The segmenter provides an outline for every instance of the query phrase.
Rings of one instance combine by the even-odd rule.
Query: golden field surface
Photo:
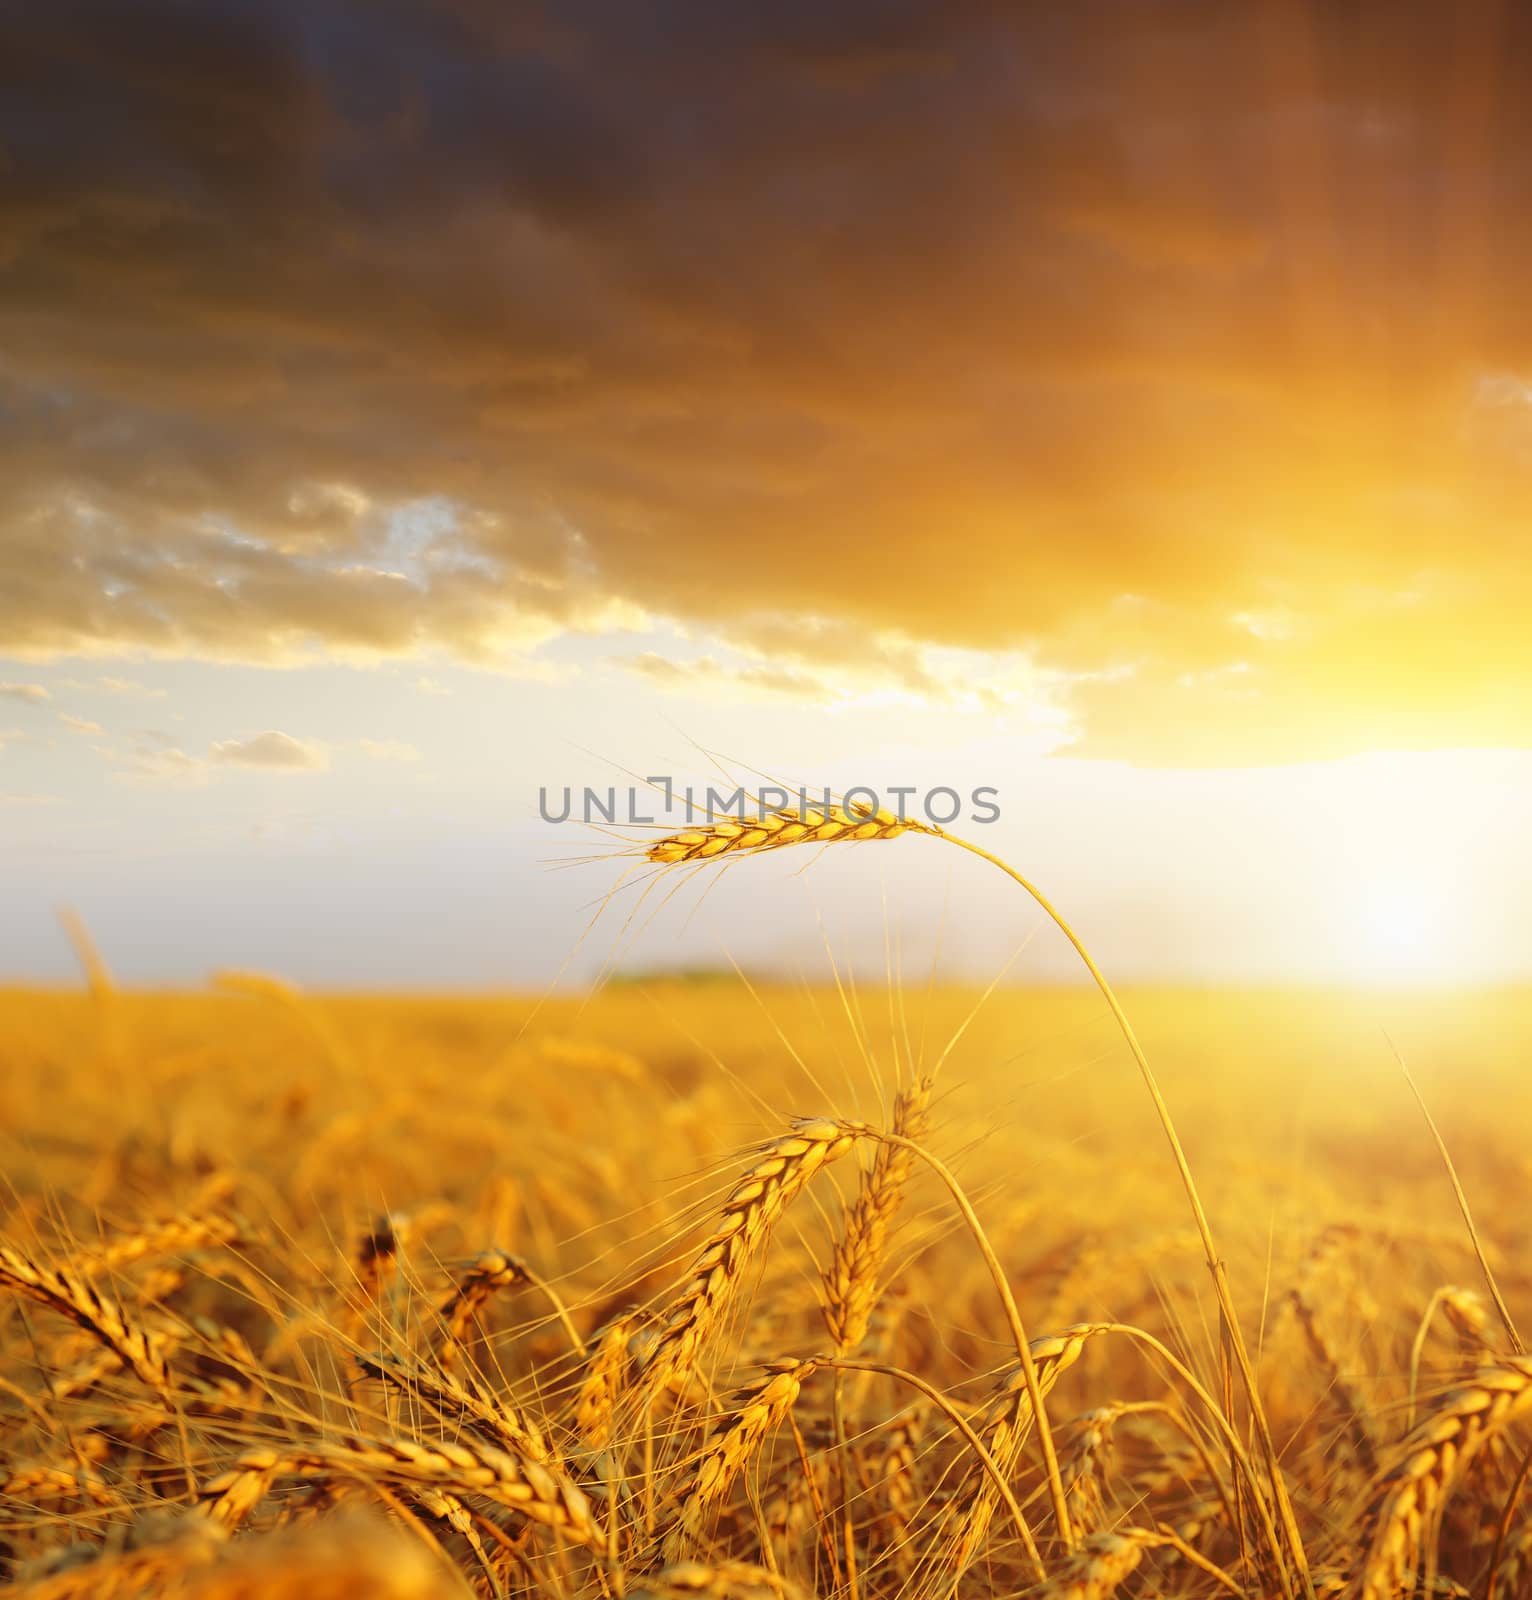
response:
[[[6,1595],[47,1596],[848,1596],[1532,1595],[1532,1497],[1522,1493],[1532,1422],[1532,1368],[1496,1307],[1442,1156],[1388,1042],[1406,1059],[1462,1182],[1511,1323],[1532,1329],[1530,995],[1130,990],[1122,996],[1170,1107],[1224,1262],[1277,1472],[1229,1349],[1203,1245],[1145,1083],[1097,991],[751,987],[737,980],[624,983],[579,999],[313,997],[249,976],[198,994],[0,993],[0,1574]]]

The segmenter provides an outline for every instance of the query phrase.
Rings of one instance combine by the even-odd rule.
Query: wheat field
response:
[[[1532,0],[0,0],[0,1600],[1532,1600],[1532,292],[1532,92]]]
[[[620,983],[587,1000],[312,997],[274,979],[229,975],[203,994],[11,992],[0,1001],[5,1190],[0,1556],[11,1593],[32,1597],[162,1595],[1209,1595],[1526,1594],[1532,1525],[1520,1507],[1532,1374],[1497,1312],[1436,1145],[1379,1027],[1386,1020],[1436,1113],[1512,1322],[1532,1318],[1525,1260],[1528,1108],[1522,1057],[1532,999],[1514,991],[1466,995],[1147,991],[1126,994],[1215,1223],[1301,1548],[1291,1546],[1167,1145],[1110,1014],[1094,990],[751,985],[737,978]],[[1006,1295],[1024,1323],[1029,1361],[1020,1361]]]

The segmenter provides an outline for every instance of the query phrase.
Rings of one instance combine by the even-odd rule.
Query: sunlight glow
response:
[[[1490,962],[1493,935],[1481,927],[1475,940],[1464,936],[1474,922],[1471,903],[1481,890],[1484,862],[1475,860],[1473,819],[1497,810],[1496,758],[1489,752],[1461,752],[1423,759],[1394,755],[1365,756],[1333,765],[1333,821],[1336,852],[1324,872],[1337,937],[1336,964],[1361,982],[1392,984],[1462,980]]]
[[[1356,903],[1358,931],[1354,957],[1358,975],[1379,982],[1403,982],[1424,979],[1441,972],[1452,964],[1452,951],[1447,946],[1445,905],[1441,894],[1395,879],[1363,887]]]

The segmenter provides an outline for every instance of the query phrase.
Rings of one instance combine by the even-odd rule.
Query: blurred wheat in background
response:
[[[1527,1315],[1523,1045],[1532,1011],[1518,994],[1389,998],[1387,1009],[1440,1116],[1427,1122],[1374,1022],[1377,1000],[1337,993],[1145,991],[1129,997],[1218,1235],[1234,1329],[1157,1117],[1098,991],[754,986],[740,979],[614,984],[590,1000],[317,999],[271,977],[231,974],[197,996],[120,993],[77,927],[89,992],[12,993],[3,1002],[5,1220],[0,1255],[0,1561],[15,1595],[63,1596],[923,1596],[1526,1595],[1532,1552],[1524,1503],[1532,1379],[1514,1324]],[[711,842],[706,834],[653,847],[663,874]],[[731,851],[777,843],[770,829],[725,836]],[[877,819],[845,818],[845,837],[887,837]],[[1478,1243],[1465,1224],[1454,1180],[1478,1210]]]

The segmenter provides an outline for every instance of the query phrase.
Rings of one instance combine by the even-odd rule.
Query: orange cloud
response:
[[[329,4],[118,8],[97,0],[62,22],[34,9],[0,23],[10,167],[0,207],[0,648],[13,658],[146,653],[268,662],[437,655],[521,669],[552,639],[670,624],[710,641],[720,685],[832,700],[851,663],[892,692],[1003,709],[1022,698],[1069,717],[1079,751],[1152,760],[1252,761],[1395,743],[1532,739],[1524,521],[1532,483],[1532,329],[1518,275],[1532,242],[1532,105],[1512,75],[1532,40],[1532,12],[1506,7],[1494,45],[1426,0],[1383,8],[1076,5],[678,7],[655,23],[616,3],[567,15],[473,1],[390,6],[361,29],[325,26]],[[633,664],[653,685],[693,691],[695,668],[648,655]]]

